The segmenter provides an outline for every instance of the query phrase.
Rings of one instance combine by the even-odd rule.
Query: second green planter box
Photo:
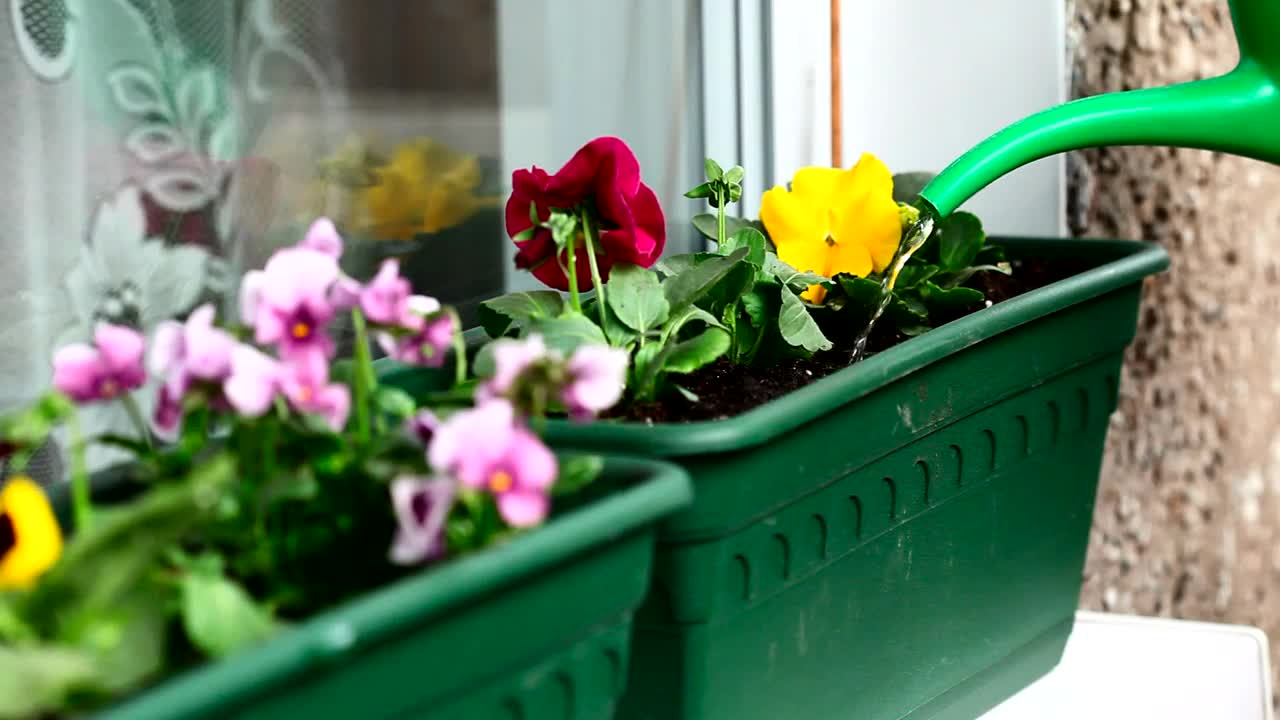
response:
[[[1134,242],[1004,239],[1011,256],[1086,261],[1092,269],[948,324],[736,418],[678,425],[552,423],[547,439],[563,448],[607,450],[675,459],[694,477],[695,503],[661,527],[653,588],[637,619],[628,685],[619,716],[628,720],[971,719],[1055,666],[1072,627],[1109,414],[1113,411],[1123,351],[1134,336],[1142,279],[1168,266],[1161,249]]]

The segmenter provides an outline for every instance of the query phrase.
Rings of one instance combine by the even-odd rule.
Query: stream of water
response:
[[[912,255],[926,242],[934,229],[934,218],[927,212],[922,212],[918,221],[905,233],[891,262],[881,280],[879,302],[867,325],[859,335],[854,344],[852,362],[862,359],[871,332],[892,299],[892,290],[901,271]]]

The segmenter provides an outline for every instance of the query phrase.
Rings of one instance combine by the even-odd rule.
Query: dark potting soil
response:
[[[849,328],[846,334],[826,333],[836,347],[809,358],[791,359],[764,368],[734,364],[723,358],[688,375],[679,376],[679,384],[699,398],[696,403],[674,393],[650,403],[633,403],[619,408],[610,417],[650,423],[676,423],[727,418],[747,411],[805,386],[814,381],[850,366],[853,361],[852,345],[860,328]],[[1021,259],[1012,261],[1012,276],[994,272],[979,272],[965,285],[981,291],[993,305],[1089,269],[1085,263],[1056,260]],[[888,323],[882,323],[870,334],[867,357],[910,339],[890,327]],[[949,321],[986,308],[985,301],[943,320]]]

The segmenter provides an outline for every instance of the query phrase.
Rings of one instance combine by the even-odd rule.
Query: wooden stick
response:
[[[831,151],[832,167],[843,168],[842,151],[842,111],[840,29],[840,0],[830,0],[830,27],[831,125]]]

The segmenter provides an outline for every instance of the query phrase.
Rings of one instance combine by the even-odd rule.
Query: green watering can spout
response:
[[[926,209],[944,217],[996,179],[1025,164],[1060,152],[1091,147],[1130,145],[1175,146],[1219,151],[1280,164],[1280,5],[1280,0],[1231,0],[1232,17],[1241,54],[1240,64],[1224,76],[1171,86],[1104,94],[1070,102],[1028,117],[996,133],[957,159],[924,188],[920,195]]]

